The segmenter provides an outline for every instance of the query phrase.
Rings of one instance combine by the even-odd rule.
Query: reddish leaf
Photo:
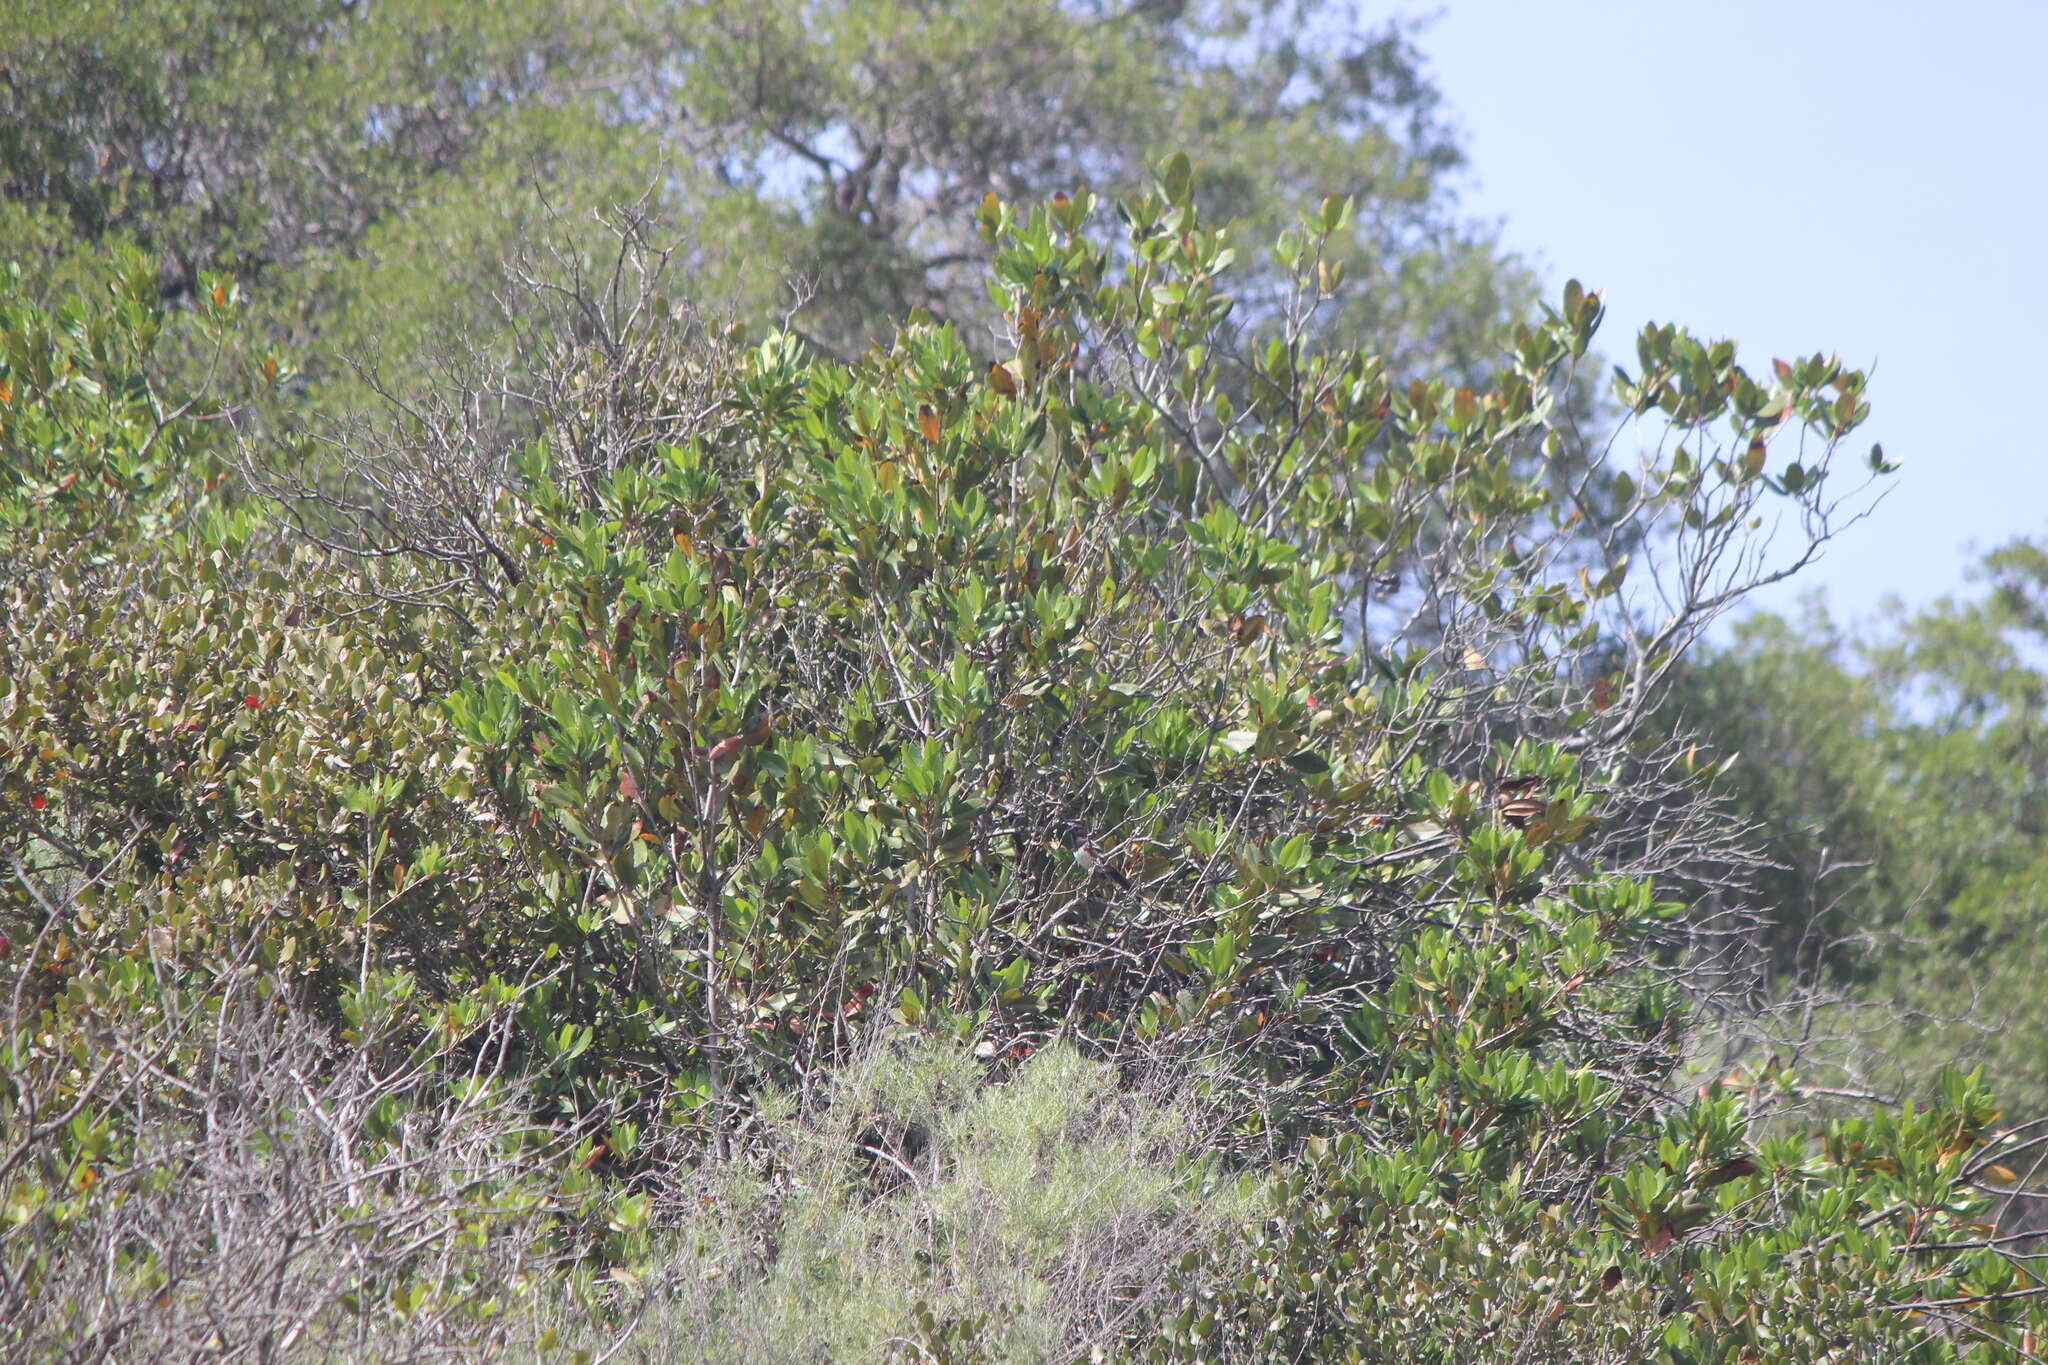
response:
[[[615,626],[612,653],[614,659],[622,657],[631,641],[632,628],[642,608],[642,602],[636,598],[628,604]]]

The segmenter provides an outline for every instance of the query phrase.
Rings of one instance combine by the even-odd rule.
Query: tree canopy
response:
[[[0,44],[0,169],[9,233],[59,259],[78,241],[131,240],[155,257],[167,297],[185,295],[205,269],[229,270],[256,292],[260,321],[318,376],[376,355],[396,374],[464,332],[490,334],[506,276],[546,248],[602,253],[590,213],[640,201],[686,245],[687,290],[709,310],[761,325],[792,315],[801,334],[848,355],[917,307],[963,323],[992,321],[973,207],[989,191],[1024,202],[1088,187],[1111,193],[1143,182],[1153,159],[1177,149],[1203,160],[1205,210],[1249,222],[1256,258],[1296,203],[1350,195],[1361,208],[1328,254],[1374,285],[1354,294],[1340,325],[1425,366],[1487,362],[1494,332],[1529,306],[1530,278],[1455,214],[1447,177],[1461,160],[1403,27],[1367,24],[1348,4],[1091,2],[620,5],[603,0],[518,0],[480,16],[467,6],[308,0],[250,7],[195,0],[148,0],[120,11],[41,2],[20,6]],[[1248,304],[1279,287],[1270,262],[1240,286]]]

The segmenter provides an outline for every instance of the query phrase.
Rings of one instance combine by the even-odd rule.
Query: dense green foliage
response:
[[[113,7],[22,0],[0,28],[0,238],[34,261],[31,288],[78,278],[77,244],[128,239],[151,253],[167,298],[188,298],[204,270],[232,271],[252,291],[263,337],[282,344],[314,386],[354,396],[353,362],[372,362],[403,389],[423,357],[491,340],[509,324],[495,300],[516,279],[566,256],[605,255],[606,239],[589,219],[638,202],[683,246],[690,295],[710,311],[762,325],[792,309],[804,335],[849,352],[919,306],[961,322],[989,320],[985,251],[970,218],[984,192],[1031,200],[1084,185],[1111,192],[1143,182],[1152,159],[1178,147],[1205,160],[1208,210],[1254,221],[1256,256],[1298,202],[1350,194],[1363,209],[1330,252],[1370,283],[1335,324],[1422,364],[1488,362],[1490,335],[1531,303],[1528,276],[1450,212],[1444,179],[1460,160],[1402,28],[1364,24],[1347,3],[1062,0],[784,4],[520,0],[492,5],[156,0]],[[1249,304],[1272,292],[1278,277],[1262,269],[1241,290]]]
[[[1658,628],[1631,624],[1626,559],[1586,568],[1582,519],[1534,468],[1600,309],[1579,287],[1513,343],[1494,389],[1395,378],[1370,355],[1229,333],[1228,234],[1205,224],[1179,161],[1110,219],[1084,198],[981,208],[1009,339],[990,365],[941,324],[917,323],[849,368],[780,335],[687,372],[627,363],[594,384],[718,386],[665,445],[598,457],[603,428],[552,412],[474,528],[493,547],[452,580],[431,556],[323,550],[223,476],[237,404],[278,401],[260,368],[181,401],[152,359],[172,327],[180,354],[231,353],[238,293],[218,280],[174,316],[134,265],[55,315],[14,289],[5,314],[8,555],[0,745],[12,1058],[3,1111],[9,1348],[90,1360],[130,1346],[253,1354],[560,1347],[633,1331],[635,1295],[689,1274],[731,1277],[711,1317],[639,1338],[654,1353],[700,1328],[759,1357],[894,1349],[911,1358],[1802,1360],[2019,1360],[2032,1280],[1979,1223],[2009,1147],[1979,1081],[1949,1075],[1929,1105],[1800,1126],[1789,1076],[1681,1089],[1694,943],[1684,904],[1659,897],[1713,841],[1705,780],[1652,736],[1658,681],[1741,581],[1698,579]],[[1731,353],[1668,329],[1646,336],[1623,400],[1683,425],[1692,452],[1620,473],[1615,541],[1724,554],[1767,500],[1826,510],[1829,456],[1862,419],[1861,377],[1817,357],[1753,381]],[[1280,246],[1298,317],[1318,306],[1348,209],[1325,204]],[[1097,1227],[1082,1173],[1133,1141],[1128,1241]],[[263,1232],[219,1240],[196,1232],[256,1189],[271,1190]],[[830,1247],[849,1236],[898,1246],[850,1289]],[[1179,1119],[1142,1100],[1118,1119],[1102,1085],[1176,1087]],[[733,1194],[730,1250],[679,1210]],[[858,1080],[892,1035],[937,1052]],[[842,1285],[822,1300],[798,1292],[809,1255]],[[349,515],[309,486],[299,524]],[[1420,580],[1368,595],[1387,562]],[[1022,1221],[974,1222],[991,1198]]]
[[[1803,564],[1891,466],[1853,453],[1865,378],[1820,354],[1749,372],[1730,344],[1651,327],[1610,387],[1591,384],[1602,300],[1573,281],[1549,305],[1447,209],[1454,153],[1402,34],[1318,4],[816,4],[233,5],[152,0],[122,9],[22,4],[0,40],[0,230],[21,260],[0,286],[0,1357],[45,1360],[671,1359],[944,1361],[2016,1362],[2040,1356],[2039,1265],[2010,1194],[2042,1139],[2001,1121],[1983,1076],[1930,1063],[1982,1056],[2036,1103],[2025,911],[2038,884],[2040,556],[2004,551],[1990,599],[1917,617],[1877,646],[1761,620],[1701,662],[1703,633],[1757,583]],[[1880,1034],[1914,1069],[1873,1103],[1870,1046],[1817,1039],[1807,1006],[1829,991],[1928,1011]],[[1989,1048],[1947,1028],[1987,999],[2028,1030]],[[1647,453],[1620,457],[1582,424],[1607,403]],[[1975,973],[1927,986],[1910,964],[1927,945]]]

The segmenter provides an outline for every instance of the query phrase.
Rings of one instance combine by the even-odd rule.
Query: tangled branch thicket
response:
[[[14,1050],[0,1179],[59,1192],[39,1213],[10,1227],[0,1268],[0,1347],[10,1359],[76,1362],[111,1360],[472,1359],[535,1336],[525,1301],[569,1260],[556,1229],[565,1204],[553,1171],[573,1143],[536,1123],[520,1090],[460,1059],[381,1034],[374,1019],[343,1043],[256,970],[252,956],[221,965],[219,987],[192,992],[169,960],[135,964],[127,989],[147,992],[154,1009],[137,1014],[115,996],[65,1020],[88,1052],[45,1050],[28,1041],[21,990],[9,1010]]]
[[[403,556],[451,573],[407,589],[427,597],[499,596],[523,576],[506,543],[525,480],[520,453],[539,437],[558,455],[552,469],[595,508],[600,484],[622,469],[649,462],[663,445],[717,436],[726,421],[737,354],[734,328],[711,325],[676,290],[678,245],[664,242],[648,195],[601,218],[597,237],[563,222],[548,205],[541,230],[502,265],[496,326],[487,341],[451,337],[421,372],[390,377],[373,363],[358,364],[358,378],[377,406],[316,422],[293,435],[258,429],[237,444],[237,463],[250,489],[282,509],[301,538],[330,551],[375,558]]]

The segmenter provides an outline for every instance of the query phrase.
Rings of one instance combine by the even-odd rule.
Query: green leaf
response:
[[[1260,732],[1254,729],[1240,728],[1231,730],[1220,736],[1216,742],[1219,747],[1230,753],[1240,755],[1247,753],[1256,745]]]

